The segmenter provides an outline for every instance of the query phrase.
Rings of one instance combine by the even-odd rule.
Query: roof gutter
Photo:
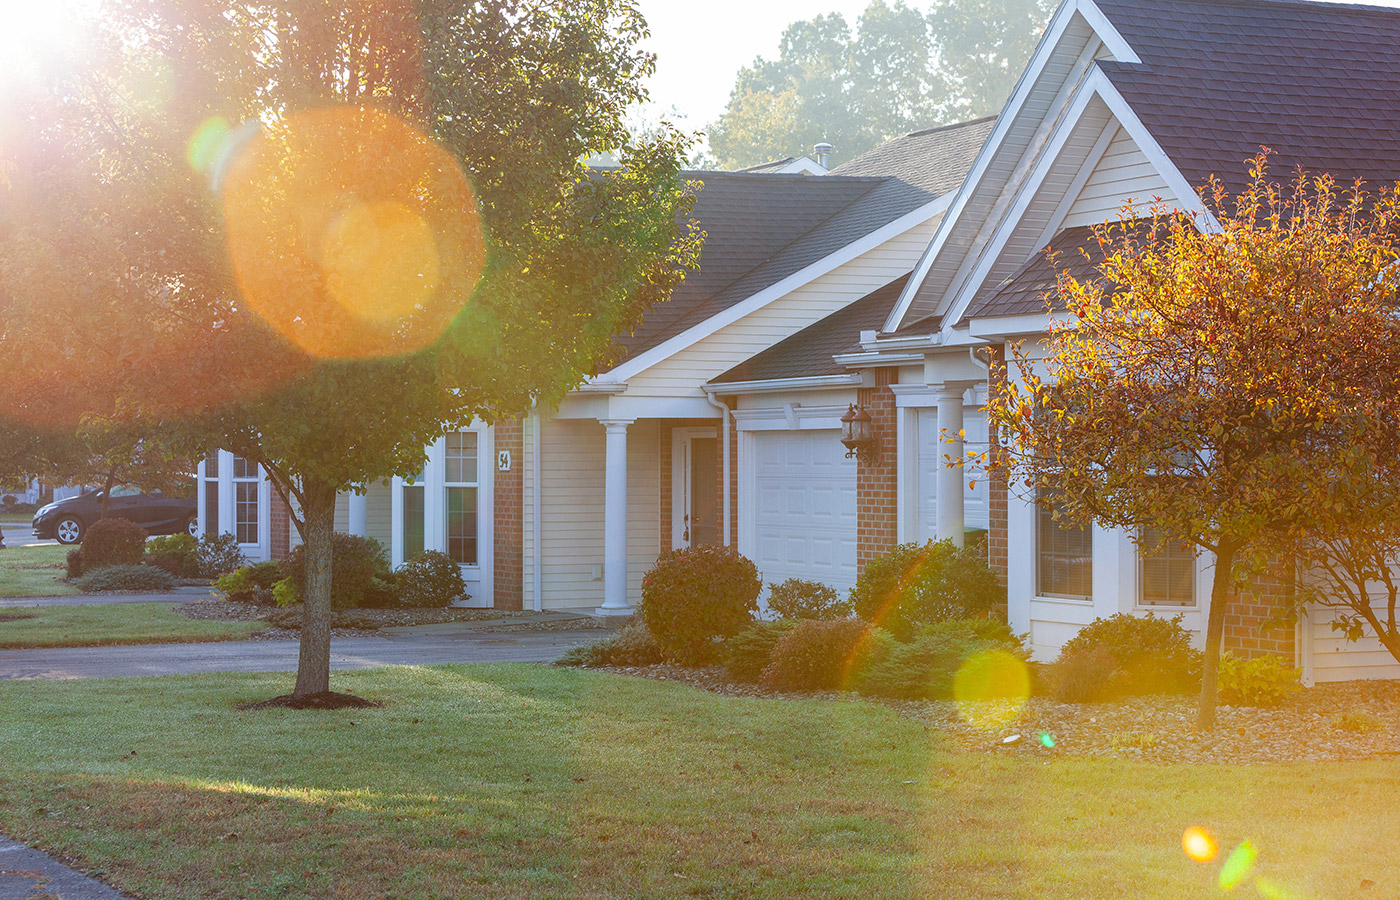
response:
[[[748,381],[742,382],[708,383],[702,387],[708,395],[725,395],[750,394],[808,389],[817,389],[858,386],[864,381],[859,373],[844,373],[835,375],[795,377]]]

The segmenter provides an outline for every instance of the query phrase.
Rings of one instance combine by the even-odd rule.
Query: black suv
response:
[[[159,490],[148,493],[130,485],[120,485],[112,488],[105,517],[130,519],[153,535],[167,535],[184,531],[192,533],[196,530],[197,505],[195,500],[167,497]],[[93,491],[41,507],[36,513],[32,523],[34,536],[43,539],[55,538],[63,545],[80,543],[88,526],[102,518],[103,491]]]

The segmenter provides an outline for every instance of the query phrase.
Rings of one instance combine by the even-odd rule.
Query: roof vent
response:
[[[815,144],[814,149],[815,161],[824,169],[830,169],[830,157],[835,148],[831,143],[824,141]]]

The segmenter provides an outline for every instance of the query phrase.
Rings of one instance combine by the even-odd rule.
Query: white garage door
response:
[[[752,435],[754,468],[750,482],[754,500],[753,557],[765,582],[781,582],[790,577],[818,581],[844,591],[855,583],[857,535],[856,460],[846,458],[838,430],[757,432]]]

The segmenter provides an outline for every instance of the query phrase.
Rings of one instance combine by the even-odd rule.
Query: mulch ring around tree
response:
[[[237,704],[237,708],[246,711],[280,708],[303,710],[324,710],[378,708],[383,706],[382,702],[362,698],[354,695],[332,691],[325,691],[316,693],[298,696],[293,694],[282,695],[261,701]]]
[[[878,703],[919,722],[964,750],[1042,757],[1127,758],[1161,763],[1262,764],[1386,758],[1400,755],[1400,681],[1374,681],[1327,684],[1300,691],[1278,708],[1219,706],[1215,730],[1200,733],[1196,728],[1196,696],[1167,695],[1131,698],[1114,703],[1070,704],[1033,696],[1018,712],[988,703],[963,706],[951,701],[893,700],[870,698],[847,692],[796,694],[768,692],[758,685],[729,683],[720,667],[690,669],[669,664],[655,666],[606,668],[600,671],[681,682],[722,695],[776,699],[836,699]]]

